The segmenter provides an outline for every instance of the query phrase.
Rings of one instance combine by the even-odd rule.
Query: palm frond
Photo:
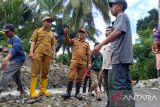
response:
[[[108,0],[92,0],[94,5],[95,5],[96,9],[99,10],[99,11],[102,15],[103,18],[106,23],[109,23],[110,22],[109,11],[109,7]]]
[[[56,0],[55,3],[51,9],[51,17],[54,17],[58,14],[62,12],[63,6],[63,2],[62,1],[64,0]]]
[[[79,8],[81,5],[81,0],[70,0],[72,8],[79,9]]]
[[[84,0],[83,3],[82,10],[83,8],[84,16],[90,14],[92,11],[92,5],[91,0]]]

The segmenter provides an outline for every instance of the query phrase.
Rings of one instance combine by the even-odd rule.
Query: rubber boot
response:
[[[80,82],[76,82],[76,86],[75,97],[76,98],[80,100],[81,100],[84,98],[79,94],[80,92],[81,83]]]
[[[53,96],[52,95],[52,93],[48,92],[46,89],[48,81],[48,79],[41,79],[40,85],[40,89],[39,94],[40,96],[43,95],[47,97]]]
[[[36,93],[36,89],[37,79],[39,78],[35,77],[31,77],[30,91],[30,97],[33,99],[37,98],[38,97],[40,96]]]
[[[66,94],[65,94],[61,96],[65,99],[69,99],[71,97],[71,93],[73,85],[73,81],[68,81]]]

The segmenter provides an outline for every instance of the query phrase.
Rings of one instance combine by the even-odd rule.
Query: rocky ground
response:
[[[53,93],[53,96],[51,97],[46,97],[42,96],[36,99],[32,100],[31,100],[28,95],[24,96],[25,97],[20,97],[16,94],[13,94],[16,92],[13,92],[3,93],[0,98],[0,107],[2,106],[7,107],[5,106],[10,107],[10,106],[19,107],[26,107],[24,106],[29,107],[104,107],[106,103],[107,98],[106,97],[104,94],[102,97],[102,101],[97,101],[94,96],[90,96],[86,95],[82,96],[85,98],[83,100],[79,100],[75,98],[74,97],[74,96],[69,99],[70,100],[64,100],[61,96],[63,92],[64,94],[64,91],[59,91],[59,89],[55,89],[51,90],[48,90]]]
[[[67,78],[68,67],[67,65],[63,65],[59,64],[51,63],[49,73],[49,80],[47,88],[53,88],[66,86],[67,80],[66,82]],[[28,57],[26,61],[24,64],[21,69],[21,78],[25,89],[29,89],[31,74],[31,70],[30,65],[31,67],[31,62]],[[8,85],[8,90],[16,88],[15,86],[16,86],[14,82],[11,80],[13,79],[11,79]],[[1,53],[0,56],[0,61],[2,61],[5,55],[5,53]],[[2,71],[1,67],[0,66],[0,71]]]
[[[27,95],[19,97],[19,92],[16,91],[16,85],[12,79],[11,78],[8,84],[8,88],[0,94],[0,107],[12,107],[10,106],[17,107],[21,106],[26,107],[52,107],[50,106],[57,107],[98,107],[104,107],[106,104],[107,99],[105,94],[102,95],[102,101],[97,101],[95,97],[93,96],[88,96],[88,94],[84,95],[83,94],[84,99],[80,101],[77,99],[73,97],[71,99],[67,100],[62,100],[64,99],[60,96],[66,91],[65,87],[67,83],[67,74],[68,66],[59,64],[52,63],[50,67],[49,73],[49,77],[47,89],[49,89],[49,91],[53,93],[53,96],[51,97],[46,97],[42,96],[36,99],[32,100],[29,97],[29,92],[30,78],[31,72],[30,68],[31,62],[28,57],[25,63],[21,69],[21,78]],[[6,54],[2,53],[0,55],[0,61],[2,61],[5,55]],[[39,89],[39,85],[37,85],[37,89]],[[0,67],[0,72],[2,72],[2,70]],[[72,94],[74,95],[74,88]]]
[[[29,90],[26,90],[26,94],[27,95],[19,97],[19,92],[13,89],[9,91],[4,91],[6,92],[1,93],[0,98],[0,107],[33,107],[105,107],[107,99],[106,95],[104,93],[101,97],[102,99],[101,101],[97,101],[95,97],[96,96],[89,96],[88,93],[85,95],[83,95],[84,99],[83,100],[79,100],[75,98],[74,99],[74,95],[75,89],[73,89],[72,96],[69,100],[65,100],[60,96],[63,94],[64,94],[66,89],[64,88],[54,88],[47,90],[49,91],[54,95],[51,97],[46,97],[42,96],[36,99],[30,99],[29,94]]]
[[[140,80],[135,86],[135,88],[146,88],[157,91],[160,91],[160,80],[156,79],[150,79],[148,80]]]

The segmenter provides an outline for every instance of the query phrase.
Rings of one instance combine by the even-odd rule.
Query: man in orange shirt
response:
[[[91,56],[89,43],[88,43],[85,41],[86,33],[85,29],[80,29],[78,32],[78,38],[70,39],[68,35],[68,31],[70,30],[66,27],[64,29],[64,33],[65,41],[72,46],[72,57],[70,66],[68,76],[68,81],[67,90],[66,94],[62,95],[63,98],[66,99],[70,98],[73,85],[74,81],[76,81],[76,88],[75,97],[79,99],[81,99],[80,95],[79,95],[81,84],[83,80],[84,76],[84,71],[86,68],[88,64],[88,68],[90,69],[91,65]]]
[[[32,60],[31,71],[31,76],[30,93],[30,97],[33,98],[37,98],[39,96],[37,93],[36,95],[36,90],[35,90],[38,77],[41,74],[40,90],[39,93],[41,95],[50,96],[51,96],[51,93],[47,92],[46,88],[48,80],[48,72],[51,59],[51,58],[55,59],[55,47],[56,41],[55,37],[53,33],[50,29],[52,21],[52,20],[49,16],[45,16],[43,19],[43,27],[40,28],[35,30],[31,38],[31,45],[29,55]]]

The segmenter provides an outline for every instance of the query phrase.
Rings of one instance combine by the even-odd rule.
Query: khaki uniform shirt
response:
[[[34,53],[37,52],[37,53],[41,53],[45,54],[49,56],[52,56],[52,49],[55,44],[56,46],[56,40],[54,35],[52,31],[51,30],[47,30],[42,27],[43,28],[36,29],[33,33],[31,39],[31,41],[35,42],[35,46]]]
[[[67,38],[69,39],[65,39],[68,44],[72,45],[72,57],[71,62],[76,62],[84,64],[87,63],[87,64],[91,64],[91,55],[89,43],[85,41],[80,41],[80,40],[76,38],[75,39],[71,39]]]

